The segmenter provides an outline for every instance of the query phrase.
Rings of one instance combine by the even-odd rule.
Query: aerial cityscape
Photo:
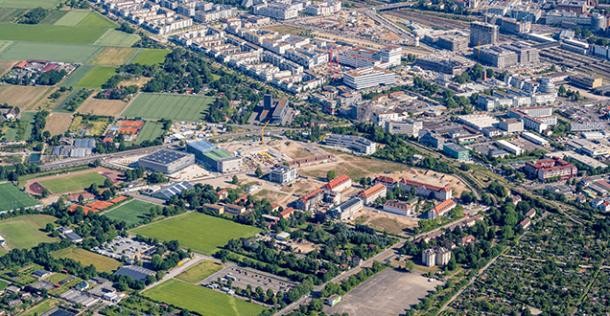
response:
[[[281,316],[492,315],[610,315],[610,0],[0,0],[0,316],[147,315]]]

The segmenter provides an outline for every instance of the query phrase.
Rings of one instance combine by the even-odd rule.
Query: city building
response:
[[[505,140],[499,140],[495,142],[497,146],[502,149],[513,155],[514,155],[518,156],[523,154],[524,152],[523,148],[520,147],[509,142]]]
[[[424,57],[416,58],[415,65],[423,69],[433,71],[450,75],[454,76],[461,73],[466,69],[466,65],[456,60],[449,59],[431,56],[422,56]]]
[[[471,47],[475,47],[483,45],[493,45],[497,43],[498,37],[498,26],[481,22],[471,22],[470,27],[470,39],[469,44]]]
[[[389,200],[384,203],[383,207],[383,211],[397,215],[404,216],[414,216],[414,211],[412,205],[409,203],[404,201],[394,200]]]
[[[168,185],[161,188],[160,190],[150,193],[151,196],[167,201],[172,197],[192,188],[194,187],[190,182],[182,181],[184,182],[179,182]]]
[[[234,156],[224,149],[217,147],[213,144],[205,141],[194,141],[187,143],[187,152],[192,153],[198,162],[200,163],[210,170],[223,173],[236,172],[241,169],[241,158]]]
[[[371,204],[374,202],[379,198],[385,198],[386,194],[387,194],[387,190],[386,186],[380,183],[378,183],[360,192],[359,196],[363,199],[365,205]]]
[[[443,146],[443,153],[449,157],[452,158],[463,161],[466,161],[470,159],[470,157],[469,150],[457,144],[453,143],[445,143]]]
[[[435,263],[438,266],[444,266],[448,264],[451,258],[451,251],[445,248],[441,247],[436,250],[436,254]]]
[[[474,48],[473,56],[474,56],[476,60],[485,65],[491,66],[499,68],[504,68],[518,64],[518,58],[517,54],[513,51],[503,48],[499,46],[479,46]]]
[[[382,85],[393,85],[396,80],[396,73],[383,69],[375,67],[356,69],[349,71],[345,72],[343,79],[343,83],[349,87],[358,90],[375,87]]]
[[[444,216],[450,211],[456,207],[457,207],[457,203],[453,200],[451,199],[447,199],[437,204],[431,209],[428,211],[427,218],[430,219],[435,219]]]
[[[398,120],[394,121],[394,120],[385,121],[384,129],[387,132],[394,135],[405,135],[409,137],[418,137],[420,132],[423,127],[423,121],[417,121],[409,119],[405,120]]]
[[[306,194],[298,199],[294,204],[295,208],[300,209],[298,210],[308,211],[312,209],[316,204],[322,201],[324,196],[324,191],[319,188]]]
[[[502,121],[498,123],[498,127],[502,130],[506,131],[508,133],[513,133],[522,132],[524,128],[524,126],[523,121],[519,119],[510,118]]]
[[[436,251],[433,249],[427,249],[422,252],[421,262],[422,260],[423,265],[430,267],[432,267],[436,265]]]
[[[324,139],[323,143],[326,145],[350,150],[356,153],[366,155],[370,155],[376,152],[377,148],[377,143],[371,141],[363,137],[357,136],[336,134],[332,134]]]
[[[356,212],[364,208],[364,203],[362,199],[357,197],[353,197],[329,211],[332,216],[341,220],[347,220],[353,218]]]
[[[244,206],[233,204],[225,204],[224,207],[224,212],[235,216],[241,215],[245,213],[246,212],[246,208]]]
[[[296,168],[292,168],[287,166],[280,166],[273,168],[269,174],[269,180],[283,185],[295,181],[298,176]]]
[[[452,191],[449,186],[441,186],[433,185],[421,182],[414,180],[405,179],[401,179],[399,183],[399,187],[406,192],[414,191],[416,195],[421,196],[425,198],[433,198],[442,201],[444,201],[452,198]]]
[[[542,159],[534,162],[526,162],[524,169],[525,173],[541,181],[545,182],[571,179],[573,177],[577,176],[578,169],[572,164],[560,158],[550,158],[546,159]]]
[[[423,251],[422,254],[421,260],[424,265],[429,267],[438,266],[444,266],[448,264],[451,258],[451,251],[443,247],[435,248],[430,248]]]
[[[339,193],[343,191],[344,191],[352,186],[352,181],[350,177],[346,175],[341,175],[331,180],[323,187],[326,192],[330,192]]]
[[[193,154],[172,150],[163,149],[141,158],[138,160],[138,164],[141,168],[152,171],[159,172],[166,174],[171,174],[183,169],[194,164],[195,162],[195,157]]]

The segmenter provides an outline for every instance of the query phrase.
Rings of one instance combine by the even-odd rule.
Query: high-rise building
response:
[[[484,45],[496,44],[498,39],[498,26],[486,23],[478,22],[472,22],[470,25],[470,46],[473,47]]]

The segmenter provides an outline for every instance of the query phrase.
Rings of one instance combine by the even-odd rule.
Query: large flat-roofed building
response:
[[[193,154],[172,150],[163,149],[141,158],[138,161],[138,165],[142,168],[147,170],[169,174],[176,172],[194,164],[195,162],[195,157]]]
[[[470,25],[470,41],[469,43],[471,47],[474,47],[482,45],[496,44],[498,39],[498,26],[490,24],[479,22],[472,22]]]
[[[524,167],[525,172],[541,181],[545,181],[567,180],[577,175],[578,170],[574,165],[560,158],[550,158],[548,159],[542,159],[535,162],[527,162]]]
[[[460,73],[465,69],[465,65],[459,61],[448,59],[436,57],[425,56],[416,60],[415,65],[423,69],[451,75],[456,75]]]
[[[396,79],[396,73],[383,69],[374,67],[370,67],[368,68],[357,69],[349,71],[344,74],[343,79],[344,84],[352,88],[357,90],[369,88],[374,87],[381,85],[391,85],[395,83]]]
[[[499,68],[503,68],[515,65],[518,63],[518,57],[516,52],[497,46],[484,46],[480,47],[475,47],[473,54],[476,60],[483,64]]]
[[[346,220],[352,218],[357,211],[361,210],[364,206],[364,202],[361,198],[353,197],[338,206],[330,211],[331,215],[338,218],[342,220]]]
[[[452,189],[448,186],[441,186],[433,185],[417,181],[416,180],[402,179],[399,183],[399,187],[403,190],[407,192],[414,190],[416,195],[428,198],[428,197],[432,197],[438,200],[443,201],[447,200],[452,198]]]
[[[241,158],[234,156],[227,151],[205,141],[195,141],[187,143],[187,151],[193,154],[197,161],[201,163],[208,168],[214,171],[223,173],[230,172],[238,172],[241,168]]]
[[[287,184],[293,182],[297,177],[297,169],[286,166],[280,166],[271,170],[269,174],[269,180],[281,184]]]
[[[443,153],[450,157],[455,159],[464,161],[465,160],[469,160],[470,156],[469,155],[469,150],[457,144],[453,143],[445,143],[443,147]]]
[[[339,147],[351,150],[357,153],[368,155],[375,153],[377,149],[377,143],[371,141],[363,137],[358,136],[335,134],[331,134],[324,140],[324,144],[335,147]]]

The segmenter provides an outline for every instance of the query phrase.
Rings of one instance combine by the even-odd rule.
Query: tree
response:
[[[256,167],[255,173],[256,177],[261,178],[262,178],[264,174],[260,166],[260,165]]]
[[[231,183],[235,185],[239,184],[239,180],[237,176],[238,175],[233,175],[231,182]]]
[[[336,179],[336,171],[334,170],[329,170],[326,175],[327,181],[330,181],[334,179],[335,177]]]

